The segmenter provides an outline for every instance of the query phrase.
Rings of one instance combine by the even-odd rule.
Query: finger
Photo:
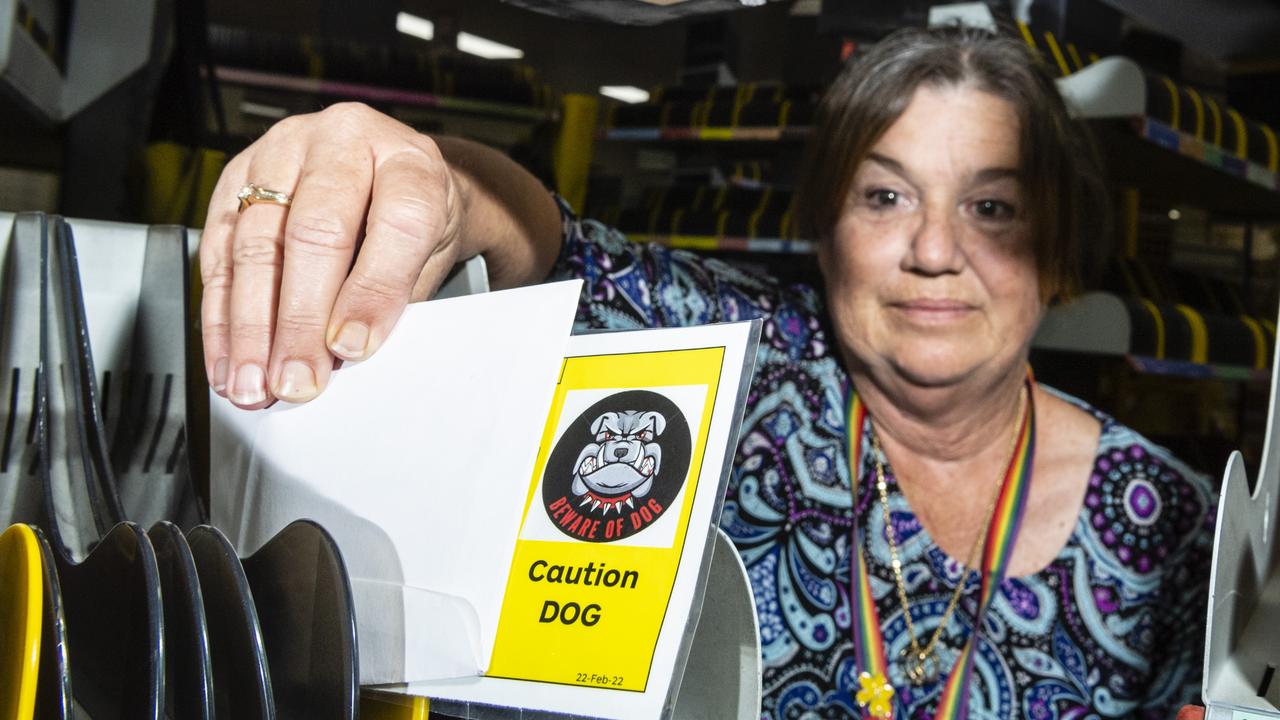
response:
[[[1187,705],[1181,708],[1177,714],[1177,720],[1202,720],[1205,716],[1205,710],[1201,707]]]
[[[225,395],[230,347],[228,335],[232,279],[231,249],[237,217],[237,190],[245,184],[250,154],[246,152],[236,156],[226,166],[214,188],[199,245],[199,264],[202,284],[201,305],[201,328],[206,376],[212,389],[220,395]]]
[[[270,397],[267,390],[266,377],[279,292],[283,239],[288,208],[271,203],[257,203],[244,209],[238,216],[232,247],[232,265],[233,281],[230,294],[228,331],[230,346],[226,395],[237,405],[247,408],[265,407]],[[270,133],[262,139],[263,148],[252,157],[247,180],[267,189],[293,194],[302,162],[302,138]]]
[[[388,157],[377,159],[372,194],[363,245],[335,303],[327,335],[328,346],[335,355],[351,361],[366,358],[380,346],[402,312],[424,266],[436,269],[439,281],[457,254],[456,229],[448,220],[458,214],[450,211],[455,201],[448,170],[433,143],[402,150]]]
[[[326,344],[326,332],[337,295],[350,268],[369,198],[373,178],[372,155],[367,144],[326,143],[310,149],[288,216],[284,238],[284,265],[269,370],[273,395],[289,402],[304,402],[316,396],[326,385],[334,362]]]

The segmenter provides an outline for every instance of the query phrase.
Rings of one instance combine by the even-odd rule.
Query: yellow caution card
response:
[[[542,437],[509,576],[488,676],[639,692],[646,691],[660,634],[666,621],[698,488],[725,361],[725,347],[699,348],[566,358]],[[707,533],[703,526],[694,535],[700,552]],[[675,621],[686,622],[687,607]]]

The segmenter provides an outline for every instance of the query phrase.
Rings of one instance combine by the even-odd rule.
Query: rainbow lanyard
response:
[[[1015,447],[1005,472],[987,532],[982,559],[982,579],[979,603],[971,634],[948,678],[935,715],[936,719],[950,720],[967,716],[968,687],[973,665],[976,642],[988,606],[1004,577],[1021,523],[1031,480],[1035,442],[1034,381],[1029,370],[1026,381],[1028,401]],[[872,595],[864,545],[856,517],[857,491],[861,476],[861,450],[868,425],[867,410],[851,387],[848,405],[850,478],[854,489],[853,566],[852,591],[855,617],[853,632],[859,668],[864,675],[862,697],[880,698],[880,702],[871,702],[871,718],[892,717],[887,710],[893,694],[887,683],[888,665],[876,604]]]

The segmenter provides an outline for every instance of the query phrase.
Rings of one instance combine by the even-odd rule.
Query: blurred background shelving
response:
[[[76,39],[91,12],[63,0],[0,0],[0,10],[16,17],[11,44],[64,86],[62,99],[35,98],[16,81],[19,64],[1,65],[0,210],[40,209],[91,218],[200,225],[222,164],[278,120],[345,101],[361,101],[424,132],[465,136],[505,150],[586,215],[617,227],[637,241],[714,253],[796,281],[816,282],[816,239],[796,236],[791,210],[801,158],[821,94],[844,58],[899,26],[924,24],[931,1],[739,0],[374,0],[364,3],[226,0],[99,0],[93,11],[133,62],[108,83],[102,70],[117,59],[76,53]],[[1089,243],[1095,273],[1081,302],[1051,308],[1035,344],[1038,377],[1090,400],[1216,473],[1229,448],[1240,447],[1256,462],[1276,334],[1280,241],[1280,8],[1273,0],[1167,3],[1154,0],[988,0],[987,7],[1039,53],[1092,130],[1103,158],[1115,213],[1113,238]],[[486,58],[474,54],[474,37],[489,42]]]

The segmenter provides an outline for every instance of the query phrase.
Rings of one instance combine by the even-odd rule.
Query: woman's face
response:
[[[955,86],[918,88],[905,112],[887,131],[857,169],[831,241],[820,250],[833,322],[847,359],[879,377],[889,373],[914,385],[937,387],[1008,373],[1011,366],[1023,362],[1042,310],[1024,189],[1019,179],[1019,121],[1014,107],[1002,98],[972,88]]]

